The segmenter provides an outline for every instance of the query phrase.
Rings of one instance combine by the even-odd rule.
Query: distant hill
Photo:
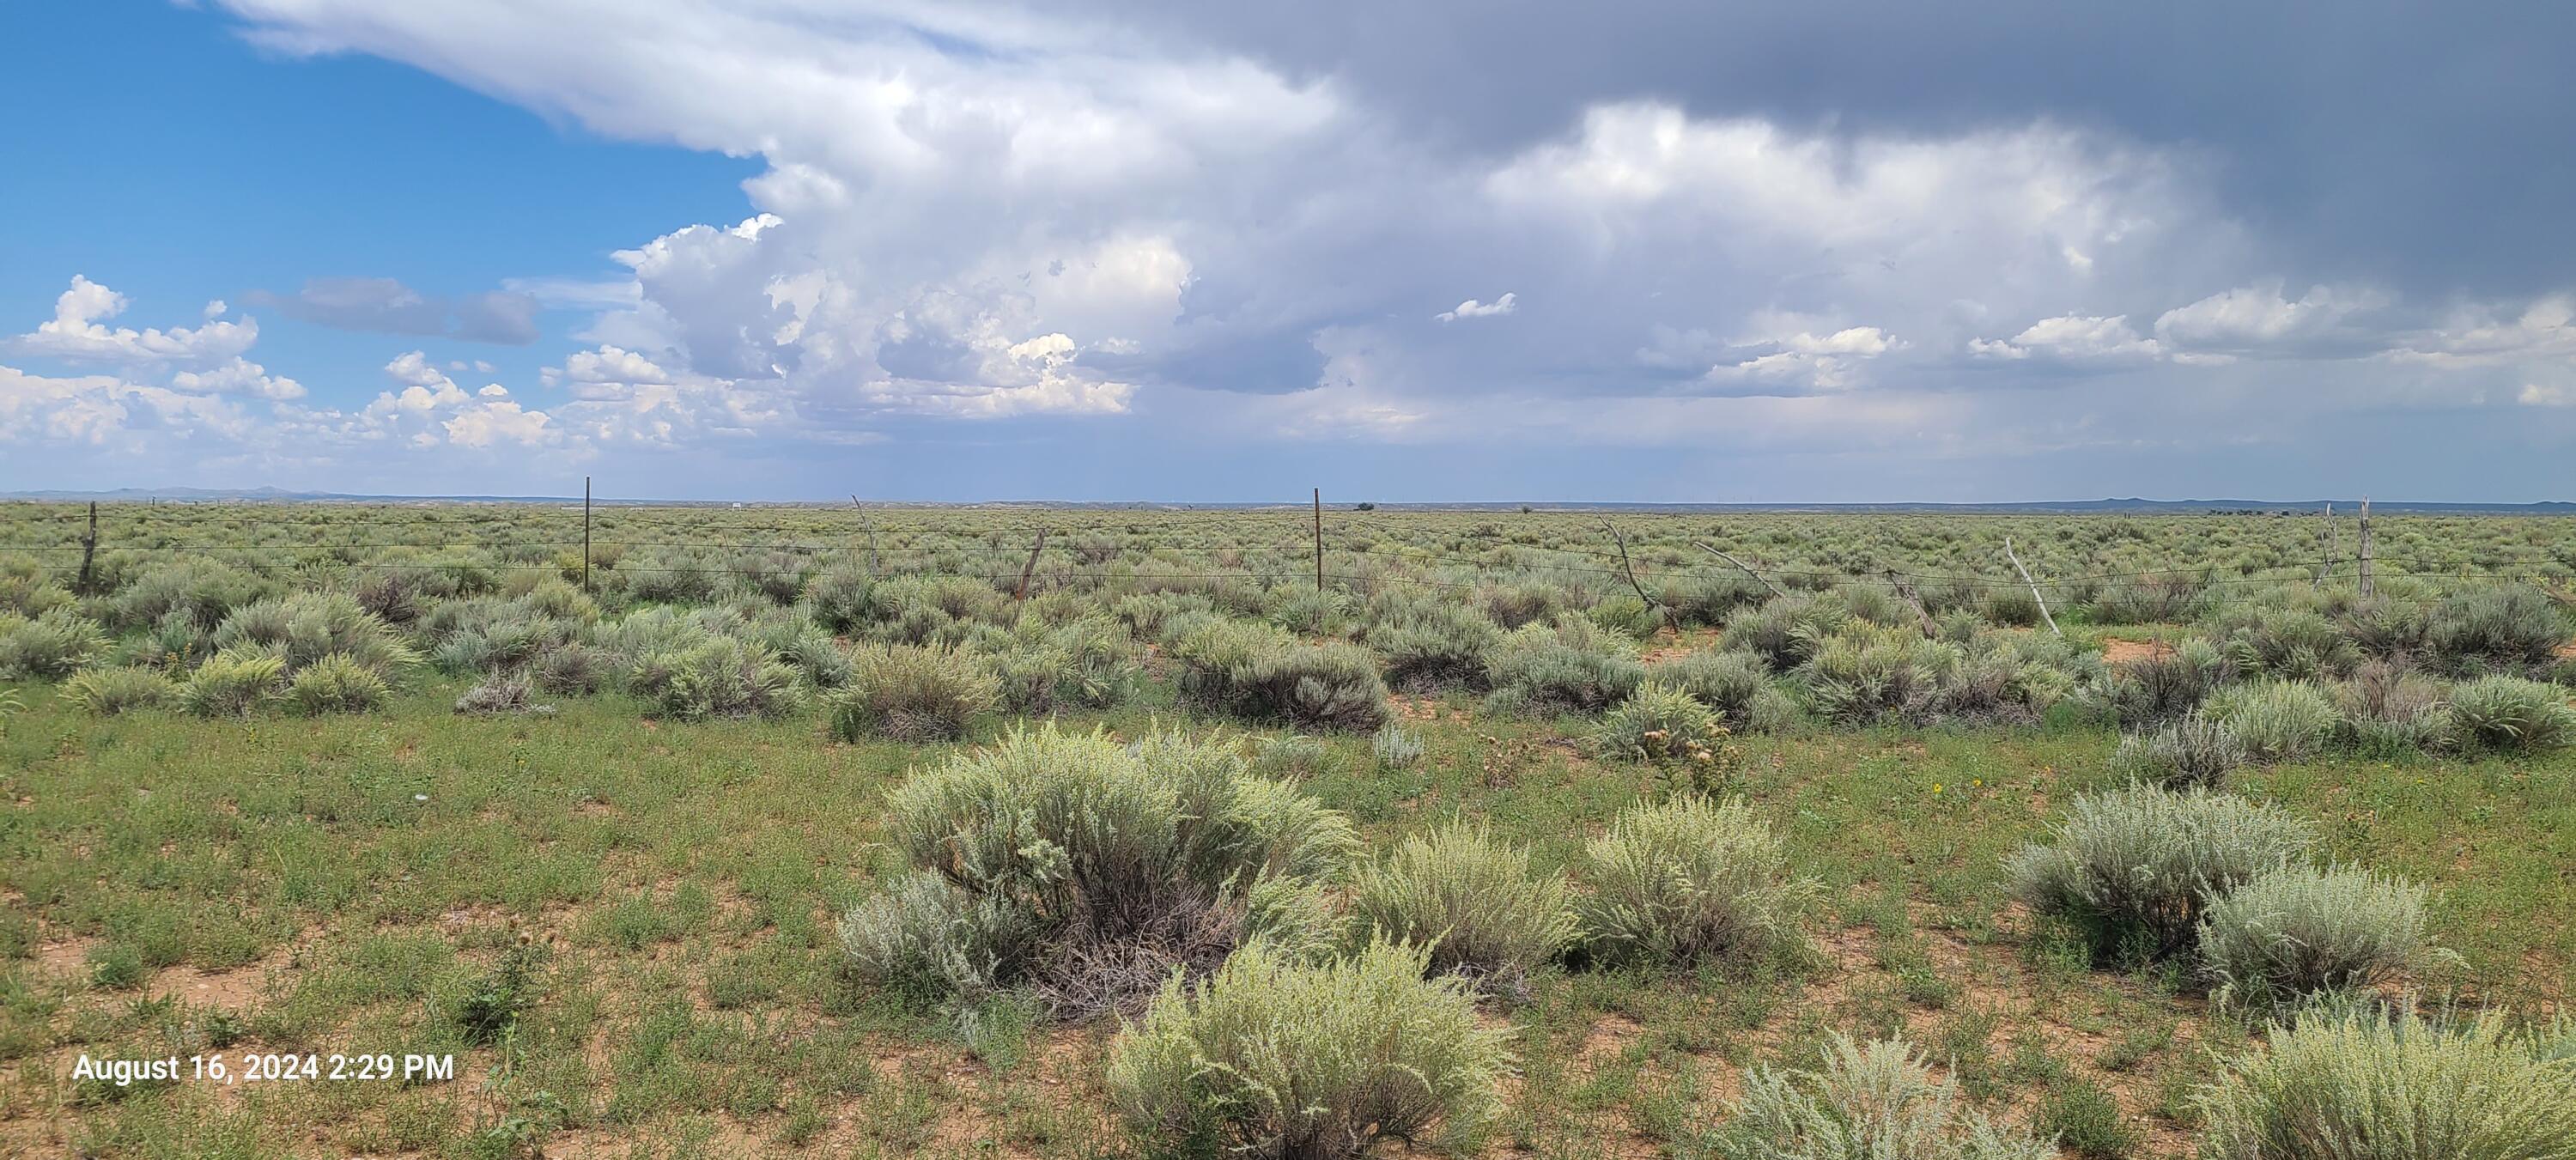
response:
[[[2182,499],[2158,500],[2132,497],[2085,500],[2043,500],[1991,503],[1889,502],[1869,503],[1666,503],[1563,501],[1509,501],[1429,503],[1378,501],[1373,506],[1383,510],[1516,512],[1525,506],[1535,511],[1614,511],[1694,513],[1822,512],[1826,513],[2113,514],[2313,513],[2323,509],[2329,500]],[[383,495],[291,491],[272,487],[225,489],[177,487],[160,489],[128,488],[106,491],[38,490],[0,492],[0,500],[59,502],[451,503],[579,503],[581,496]],[[967,502],[871,501],[871,506],[942,508],[1013,507],[1132,511],[1302,509],[1303,503],[1121,501],[1105,502],[1028,500]],[[2576,502],[2500,503],[2373,500],[2375,513],[2576,516]],[[599,506],[672,505],[727,507],[734,501],[622,499],[600,498]],[[842,506],[842,500],[745,501],[745,506]],[[2358,512],[2357,499],[2332,499],[2337,512]],[[1328,502],[1332,510],[1349,511],[1353,502]]]

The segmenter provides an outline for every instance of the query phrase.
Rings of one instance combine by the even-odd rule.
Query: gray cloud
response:
[[[530,293],[506,290],[442,297],[427,296],[392,278],[316,278],[289,295],[256,289],[244,297],[254,305],[272,308],[292,318],[337,329],[415,336],[431,336],[505,345],[527,345],[541,336],[535,318],[540,302]]]

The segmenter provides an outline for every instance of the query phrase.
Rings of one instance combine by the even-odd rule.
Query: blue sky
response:
[[[12,5],[0,67],[0,143],[0,489],[271,485],[340,491],[567,493],[588,473],[611,495],[722,498],[1277,500],[1316,484],[1347,499],[1821,500],[2343,495],[2472,500],[2566,499],[2576,445],[2576,159],[2576,87],[2550,53],[2576,17],[2538,6],[2366,7],[2324,23],[2291,6],[1841,5],[1384,6],[1329,0],[1297,12],[1131,0],[1074,5],[865,2],[211,0],[197,4]]]

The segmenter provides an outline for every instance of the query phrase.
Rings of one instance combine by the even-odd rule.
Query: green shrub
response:
[[[396,679],[420,658],[387,623],[362,608],[354,597],[336,592],[298,592],[278,598],[258,601],[234,610],[214,631],[211,644],[219,650],[260,650],[281,657],[289,677],[326,657],[339,656],[385,680]]]
[[[1685,691],[1649,680],[1627,699],[1605,713],[1591,738],[1599,751],[1614,758],[1658,764],[1689,763],[1716,765],[1729,750],[1727,731],[1716,714]]]
[[[754,645],[728,637],[709,637],[687,648],[648,655],[629,677],[631,690],[648,702],[648,712],[657,717],[683,721],[750,717],[777,718],[793,713],[802,701],[791,669]]]
[[[2112,711],[2122,725],[2135,727],[2175,720],[2195,712],[2210,693],[2234,675],[2234,667],[2214,644],[2199,638],[2188,639],[2175,648],[2115,666],[2108,689]]]
[[[1795,671],[1808,688],[1817,711],[1831,722],[1862,726],[1888,719],[1921,721],[1930,718],[1940,695],[1944,672],[1954,671],[1964,657],[1960,647],[1950,642],[1924,639],[1916,630],[1851,620],[1827,634],[1808,628],[1797,629],[1807,660]]]
[[[2464,744],[2504,750],[2545,751],[2576,744],[2576,709],[2569,706],[2566,692],[2553,685],[2514,677],[2490,676],[2459,684],[2451,692],[2447,716],[2451,733]]]
[[[1662,802],[1636,806],[1620,816],[1606,835],[1589,843],[1582,878],[1589,891],[1576,902],[1582,937],[1589,956],[1607,963],[1654,963],[1687,966],[1705,962],[1754,960],[1799,941],[1798,918],[1813,895],[1813,883],[1789,875],[1784,842],[1737,800],[1716,801],[1685,793]]]
[[[1515,630],[1529,624],[1557,619],[1565,604],[1559,590],[1550,584],[1530,582],[1490,584],[1478,589],[1470,596],[1470,604],[1484,614],[1487,619],[1504,630]]]
[[[2250,759],[2260,762],[2302,761],[2315,755],[2332,739],[2342,720],[2332,700],[2318,685],[2298,680],[2251,681],[2222,688],[2211,696],[2202,711],[2205,716],[2223,726],[2243,744]]]
[[[1100,734],[1064,735],[1049,727],[1035,733],[1015,732],[989,749],[954,756],[941,768],[911,777],[888,797],[888,839],[918,870],[939,876],[962,896],[933,898],[927,886],[868,902],[843,926],[851,964],[863,980],[907,994],[970,1002],[983,996],[959,991],[962,979],[987,988],[1029,987],[1057,1017],[1077,1018],[1128,1007],[1177,971],[1204,972],[1245,940],[1267,934],[1292,947],[1317,945],[1323,904],[1312,886],[1340,872],[1356,842],[1347,819],[1278,783],[1250,776],[1234,745],[1157,733],[1129,747]],[[993,949],[1027,946],[1043,950],[1002,955]],[[961,960],[975,970],[924,967]]]
[[[2057,1150],[2050,1144],[1961,1107],[1955,1080],[1935,1078],[1928,1062],[1901,1038],[1858,1044],[1838,1033],[1824,1047],[1821,1068],[1785,1071],[1759,1064],[1745,1077],[1744,1092],[1716,1139],[1716,1153],[1731,1160],[2053,1160]]]
[[[1561,876],[1532,874],[1528,851],[1497,841],[1482,829],[1454,822],[1429,834],[1406,837],[1379,863],[1357,871],[1351,889],[1351,920],[1365,941],[1399,942],[1426,948],[1433,972],[1463,974],[1487,992],[1521,991],[1530,972],[1554,957],[1576,933],[1567,887]]]
[[[1238,952],[1203,983],[1168,982],[1141,1022],[1123,1030],[1112,1046],[1107,1083],[1113,1106],[1138,1135],[1159,1148],[1199,1148],[1227,1154],[1336,1160],[1359,1156],[1383,1139],[1426,1139],[1435,1128],[1469,1131],[1498,1107],[1497,1086],[1510,1065],[1506,1030],[1479,1026],[1472,994],[1459,979],[1425,979],[1426,952],[1378,943],[1351,958],[1309,966],[1256,943]]]
[[[1487,657],[1503,636],[1494,623],[1470,606],[1439,604],[1407,610],[1403,618],[1369,628],[1365,642],[1382,660],[1386,682],[1396,688],[1416,693],[1459,687],[1482,689],[1487,683]]]
[[[390,693],[384,678],[347,655],[334,652],[302,667],[289,679],[286,690],[286,702],[299,713],[315,716],[338,712],[365,712],[380,706]]]
[[[2545,1054],[2531,1036],[2511,1031],[2499,1016],[2485,1016],[2459,1026],[2445,1026],[2411,1011],[2392,1013],[2374,1007],[2333,1018],[2310,1017],[2269,1029],[2264,1047],[2235,1058],[2193,1099],[2203,1126],[2200,1154],[2205,1160],[2563,1160],[2576,1155],[2576,1058]]]
[[[2276,806],[2200,789],[2174,791],[2149,784],[2076,796],[2049,845],[2029,844],[2006,860],[2007,890],[2035,911],[2071,918],[2089,938],[2096,957],[2162,958],[2186,946],[2207,901],[2302,856],[2316,841],[2308,824]]]
[[[108,645],[98,626],[68,608],[55,608],[30,619],[12,612],[0,612],[0,680],[58,680],[71,674]]]
[[[454,703],[453,712],[460,714],[484,715],[531,712],[534,707],[531,702],[531,683],[524,677],[493,675],[470,688]]]
[[[106,604],[106,622],[112,630],[122,632],[154,627],[173,617],[199,631],[212,632],[231,611],[275,592],[275,584],[224,563],[209,560],[192,559],[151,567],[132,578]]]
[[[584,695],[597,692],[607,681],[608,661],[596,648],[578,643],[571,643],[544,653],[533,667],[533,683],[548,692],[563,695]]]
[[[137,710],[167,708],[176,700],[178,688],[158,671],[144,668],[90,669],[76,674],[64,683],[61,694],[66,701],[93,715],[106,716]]]
[[[2367,987],[2421,964],[2430,953],[2423,888],[2356,869],[2322,869],[2290,864],[2256,877],[2210,903],[2197,928],[2201,965],[2223,1000],[2260,1007],[2320,991]]]
[[[2461,676],[2492,672],[2527,674],[2545,670],[2557,648],[2570,638],[2570,623],[2547,595],[2525,584],[2492,589],[2460,592],[2443,600],[2430,611],[2424,641],[2438,667]]]
[[[878,737],[914,743],[961,738],[973,718],[993,708],[997,701],[997,682],[973,658],[951,651],[906,645],[864,646],[855,653],[850,681],[824,699],[832,735],[846,742]]]
[[[847,635],[859,632],[879,614],[874,578],[865,572],[845,566],[837,566],[820,571],[808,581],[804,595],[814,621],[833,633]]]
[[[2129,1124],[2117,1100],[2102,1087],[2072,1075],[2051,1085],[2040,1101],[2037,1113],[2037,1129],[2054,1139],[2058,1148],[2087,1160],[2125,1160],[2139,1144],[2139,1132]]]
[[[2410,751],[2445,749],[2453,742],[2452,720],[2447,703],[2451,690],[2443,683],[2413,672],[2400,661],[2374,660],[2361,665],[2349,680],[2337,683],[2332,690],[2336,708],[2357,747],[2367,753],[2389,755]]]
[[[1722,716],[1729,728],[1743,731],[1752,724],[1758,701],[1773,687],[1761,658],[1750,653],[1708,649],[1689,652],[1647,666],[1646,680],[1678,688]]]
[[[1527,713],[1596,712],[1629,697],[1644,680],[1645,668],[1633,655],[1633,644],[1612,635],[1584,617],[1564,617],[1550,625],[1528,624],[1506,635],[1488,655],[1487,678],[1496,695],[1488,707],[1497,711]]]
[[[2131,735],[2122,740],[2111,762],[2112,769],[2132,780],[2173,789],[2222,786],[2229,773],[2247,763],[2249,756],[2245,747],[2226,726],[2197,714],[2168,724],[2151,734]]]
[[[1170,655],[1181,664],[1180,690],[1188,699],[1206,708],[1248,721],[1285,723],[1301,727],[1373,732],[1387,717],[1387,689],[1367,652],[1345,643],[1304,644],[1271,625],[1216,620],[1197,627],[1173,645]]]
[[[2039,597],[2026,587],[2001,586],[1988,588],[1978,603],[1978,612],[1986,620],[1994,624],[2021,627],[2039,626],[2043,619]]]
[[[178,703],[183,710],[195,716],[246,716],[262,708],[279,694],[285,667],[284,660],[269,654],[226,651],[215,653],[179,684]]]
[[[1848,615],[1836,604],[1804,596],[1782,596],[1755,607],[1740,609],[1728,617],[1721,642],[1726,649],[1749,651],[1761,658],[1774,672],[1786,672],[1807,661],[1815,643],[1841,625]]]
[[[2208,587],[2207,578],[2193,574],[2176,573],[2153,575],[2106,585],[2091,598],[2092,621],[2103,624],[2137,624],[2180,623],[2195,619],[2206,602]]]
[[[2243,673],[2295,680],[2311,680],[2347,674],[2363,659],[2361,651],[2339,626],[2321,614],[2304,608],[2249,607],[2230,613],[2222,622],[2223,647],[2234,666]]]

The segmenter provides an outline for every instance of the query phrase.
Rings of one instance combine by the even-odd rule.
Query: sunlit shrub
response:
[[[17,680],[29,679],[56,680],[69,675],[108,646],[97,625],[68,608],[55,608],[30,619],[12,612],[0,612],[0,679]]]
[[[2499,750],[2546,751],[2576,744],[2576,708],[2570,707],[2566,693],[2554,685],[2512,677],[2491,676],[2462,683],[2451,690],[2448,711],[2449,731],[2464,744]]]
[[[2279,807],[2200,789],[2178,791],[2145,784],[2076,796],[2047,844],[2028,844],[2005,861],[2007,891],[2037,912],[2062,916],[2076,923],[2090,939],[2097,957],[2161,958],[2185,947],[2208,901],[2305,854],[2316,841],[2310,825]]]
[[[2270,1028],[2262,1046],[2236,1058],[2193,1099],[2203,1125],[2200,1154],[2208,1160],[2463,1160],[2470,1157],[2557,1160],[2576,1154],[2576,1056],[2543,1050],[2532,1036],[2513,1030],[2497,1015],[2450,1026],[2415,1013],[2370,1007],[2330,1018],[2313,1016]]]
[[[1380,862],[1357,870],[1351,888],[1351,922],[1370,941],[1400,942],[1427,948],[1431,971],[1464,974],[1486,990],[1518,991],[1529,973],[1554,957],[1573,938],[1576,923],[1562,876],[1533,874],[1528,851],[1498,841],[1482,829],[1454,822],[1431,833],[1404,838]]]
[[[1618,817],[1607,834],[1589,844],[1580,878],[1588,890],[1576,902],[1585,949],[1595,961],[1687,966],[1710,961],[1749,962],[1798,942],[1798,917],[1813,898],[1813,883],[1790,875],[1784,842],[1740,802],[1687,794],[1633,808]]]
[[[2318,991],[2369,987],[2423,963],[2430,953],[2423,888],[2356,869],[2287,865],[2255,877],[2210,903],[2197,928],[2201,966],[2222,999],[2245,1005],[2267,1006]]]
[[[285,666],[281,658],[263,653],[224,651],[210,657],[179,684],[178,704],[191,715],[209,717],[246,716],[270,704],[281,691]]]
[[[286,703],[297,712],[315,716],[331,713],[369,711],[382,705],[389,695],[387,681],[375,671],[346,654],[333,653],[324,656],[296,670],[288,681],[285,692]]]
[[[998,700],[995,680],[973,658],[955,652],[906,645],[864,646],[854,655],[851,675],[846,685],[825,697],[824,706],[833,736],[848,742],[878,737],[908,742],[951,740],[962,737],[973,718],[993,708]]]
[[[1505,635],[1487,656],[1487,678],[1495,693],[1488,706],[1495,711],[1527,713],[1596,712],[1629,697],[1644,679],[1645,667],[1634,657],[1634,646],[1581,617],[1562,617],[1552,625],[1529,624]]]
[[[1954,1080],[1935,1077],[1930,1063],[1901,1038],[1859,1043],[1837,1033],[1825,1046],[1820,1068],[1785,1070],[1758,1064],[1745,1078],[1744,1092],[1716,1137],[1717,1153],[1731,1160],[2054,1160],[2055,1145],[1963,1107]]]
[[[160,672],[146,668],[106,668],[81,671],[64,682],[60,695],[67,701],[89,714],[104,716],[139,710],[167,708],[177,700],[177,687]]]
[[[2262,762],[2301,761],[2318,754],[2333,737],[2342,719],[2331,699],[2317,684],[2295,680],[2271,680],[2234,684],[2216,691],[2203,706],[2203,715],[2227,728],[2244,746],[2250,759]]]

